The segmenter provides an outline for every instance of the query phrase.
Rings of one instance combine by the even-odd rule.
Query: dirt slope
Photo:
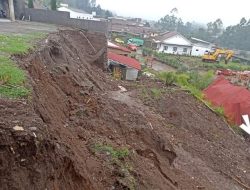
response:
[[[33,92],[32,97],[27,100],[0,100],[0,179],[1,189],[38,189],[73,190],[84,189],[88,190],[119,189],[146,189],[153,190],[160,189],[164,190],[173,189],[247,189],[250,184],[250,155],[249,144],[228,129],[225,122],[189,95],[180,91],[173,91],[164,94],[159,98],[141,98],[141,90],[134,84],[123,82],[114,81],[101,69],[106,58],[106,41],[105,36],[68,30],[53,34],[43,42],[38,50],[29,56],[17,60],[27,72]],[[161,83],[145,79],[139,85],[147,89],[153,88],[164,88]],[[117,86],[121,84],[128,88],[130,92],[121,92]],[[15,126],[23,127],[23,131],[13,130]],[[130,151],[128,155],[121,151],[113,151],[126,149]]]

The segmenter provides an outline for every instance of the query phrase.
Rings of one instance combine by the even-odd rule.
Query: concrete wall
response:
[[[206,47],[197,45],[194,45],[192,49],[192,51],[191,55],[194,56],[203,56],[206,52],[210,52],[212,49],[210,47]]]
[[[133,68],[128,68],[127,66],[126,73],[126,80],[136,80],[138,77],[138,70],[137,70]]]
[[[104,21],[101,21],[87,20],[70,18],[70,16],[69,12],[53,11],[49,10],[37,9],[32,9],[26,8],[25,11],[25,17],[27,20],[30,16],[31,21],[47,23],[72,27],[78,28],[89,31],[105,33],[106,35],[108,32],[108,23]]]
[[[25,9],[25,5],[24,0],[14,0],[14,5],[15,15],[16,19],[22,19],[23,15],[24,17]]]

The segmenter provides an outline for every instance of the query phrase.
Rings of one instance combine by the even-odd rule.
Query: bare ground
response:
[[[8,22],[4,22],[0,21],[0,33],[9,34],[11,33],[16,34],[23,34],[35,32],[45,32],[47,33],[52,32],[56,32],[58,28],[58,26],[51,24],[47,24],[34,22],[22,21]]]
[[[249,189],[250,183],[250,152],[249,143],[241,137],[230,130],[224,120],[212,112],[190,95],[177,88],[165,87],[162,83],[145,78],[139,82],[131,83],[114,81],[104,72],[102,67],[106,57],[106,37],[98,34],[82,33],[78,31],[66,30],[51,35],[40,44],[40,48],[28,56],[16,58],[19,63],[27,72],[33,93],[28,100],[0,100],[0,179],[1,189],[76,189],[96,190],[125,189],[171,190],[182,189],[227,189]],[[109,146],[116,150],[127,148],[130,155],[116,158],[107,150],[95,149],[96,145],[101,146]],[[162,93],[156,97],[150,93],[152,88],[161,89]],[[129,92],[120,92],[118,85],[126,87]],[[92,49],[84,35],[88,38],[97,51]],[[23,131],[14,130],[16,126],[23,127]]]

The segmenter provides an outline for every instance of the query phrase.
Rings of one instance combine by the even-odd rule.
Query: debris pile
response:
[[[107,61],[107,40],[104,35],[71,30],[65,30],[50,35],[47,39],[42,42],[37,50],[29,55],[16,58],[20,65],[26,70],[32,94],[30,98],[23,100],[0,99],[0,179],[1,189],[34,189],[41,190],[48,189],[75,190],[84,189],[88,190],[155,189],[169,190],[184,189],[223,189],[227,190],[238,189],[247,189],[250,185],[250,154],[249,143],[244,141],[230,130],[225,122],[190,95],[178,89],[167,88],[162,84],[146,77],[139,82],[130,83],[123,81],[115,81],[103,71],[103,63]]]

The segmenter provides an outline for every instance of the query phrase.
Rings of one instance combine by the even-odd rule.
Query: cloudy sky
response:
[[[134,17],[138,17],[153,20],[157,20],[170,12],[175,6],[178,10],[178,15],[185,21],[194,21],[202,23],[207,23],[207,22],[216,20],[217,18],[221,18],[225,26],[234,24],[238,23],[242,17],[250,18],[250,0],[231,0],[233,1],[225,0],[97,0],[97,3],[101,5],[103,8],[111,10],[117,13],[118,15]]]

